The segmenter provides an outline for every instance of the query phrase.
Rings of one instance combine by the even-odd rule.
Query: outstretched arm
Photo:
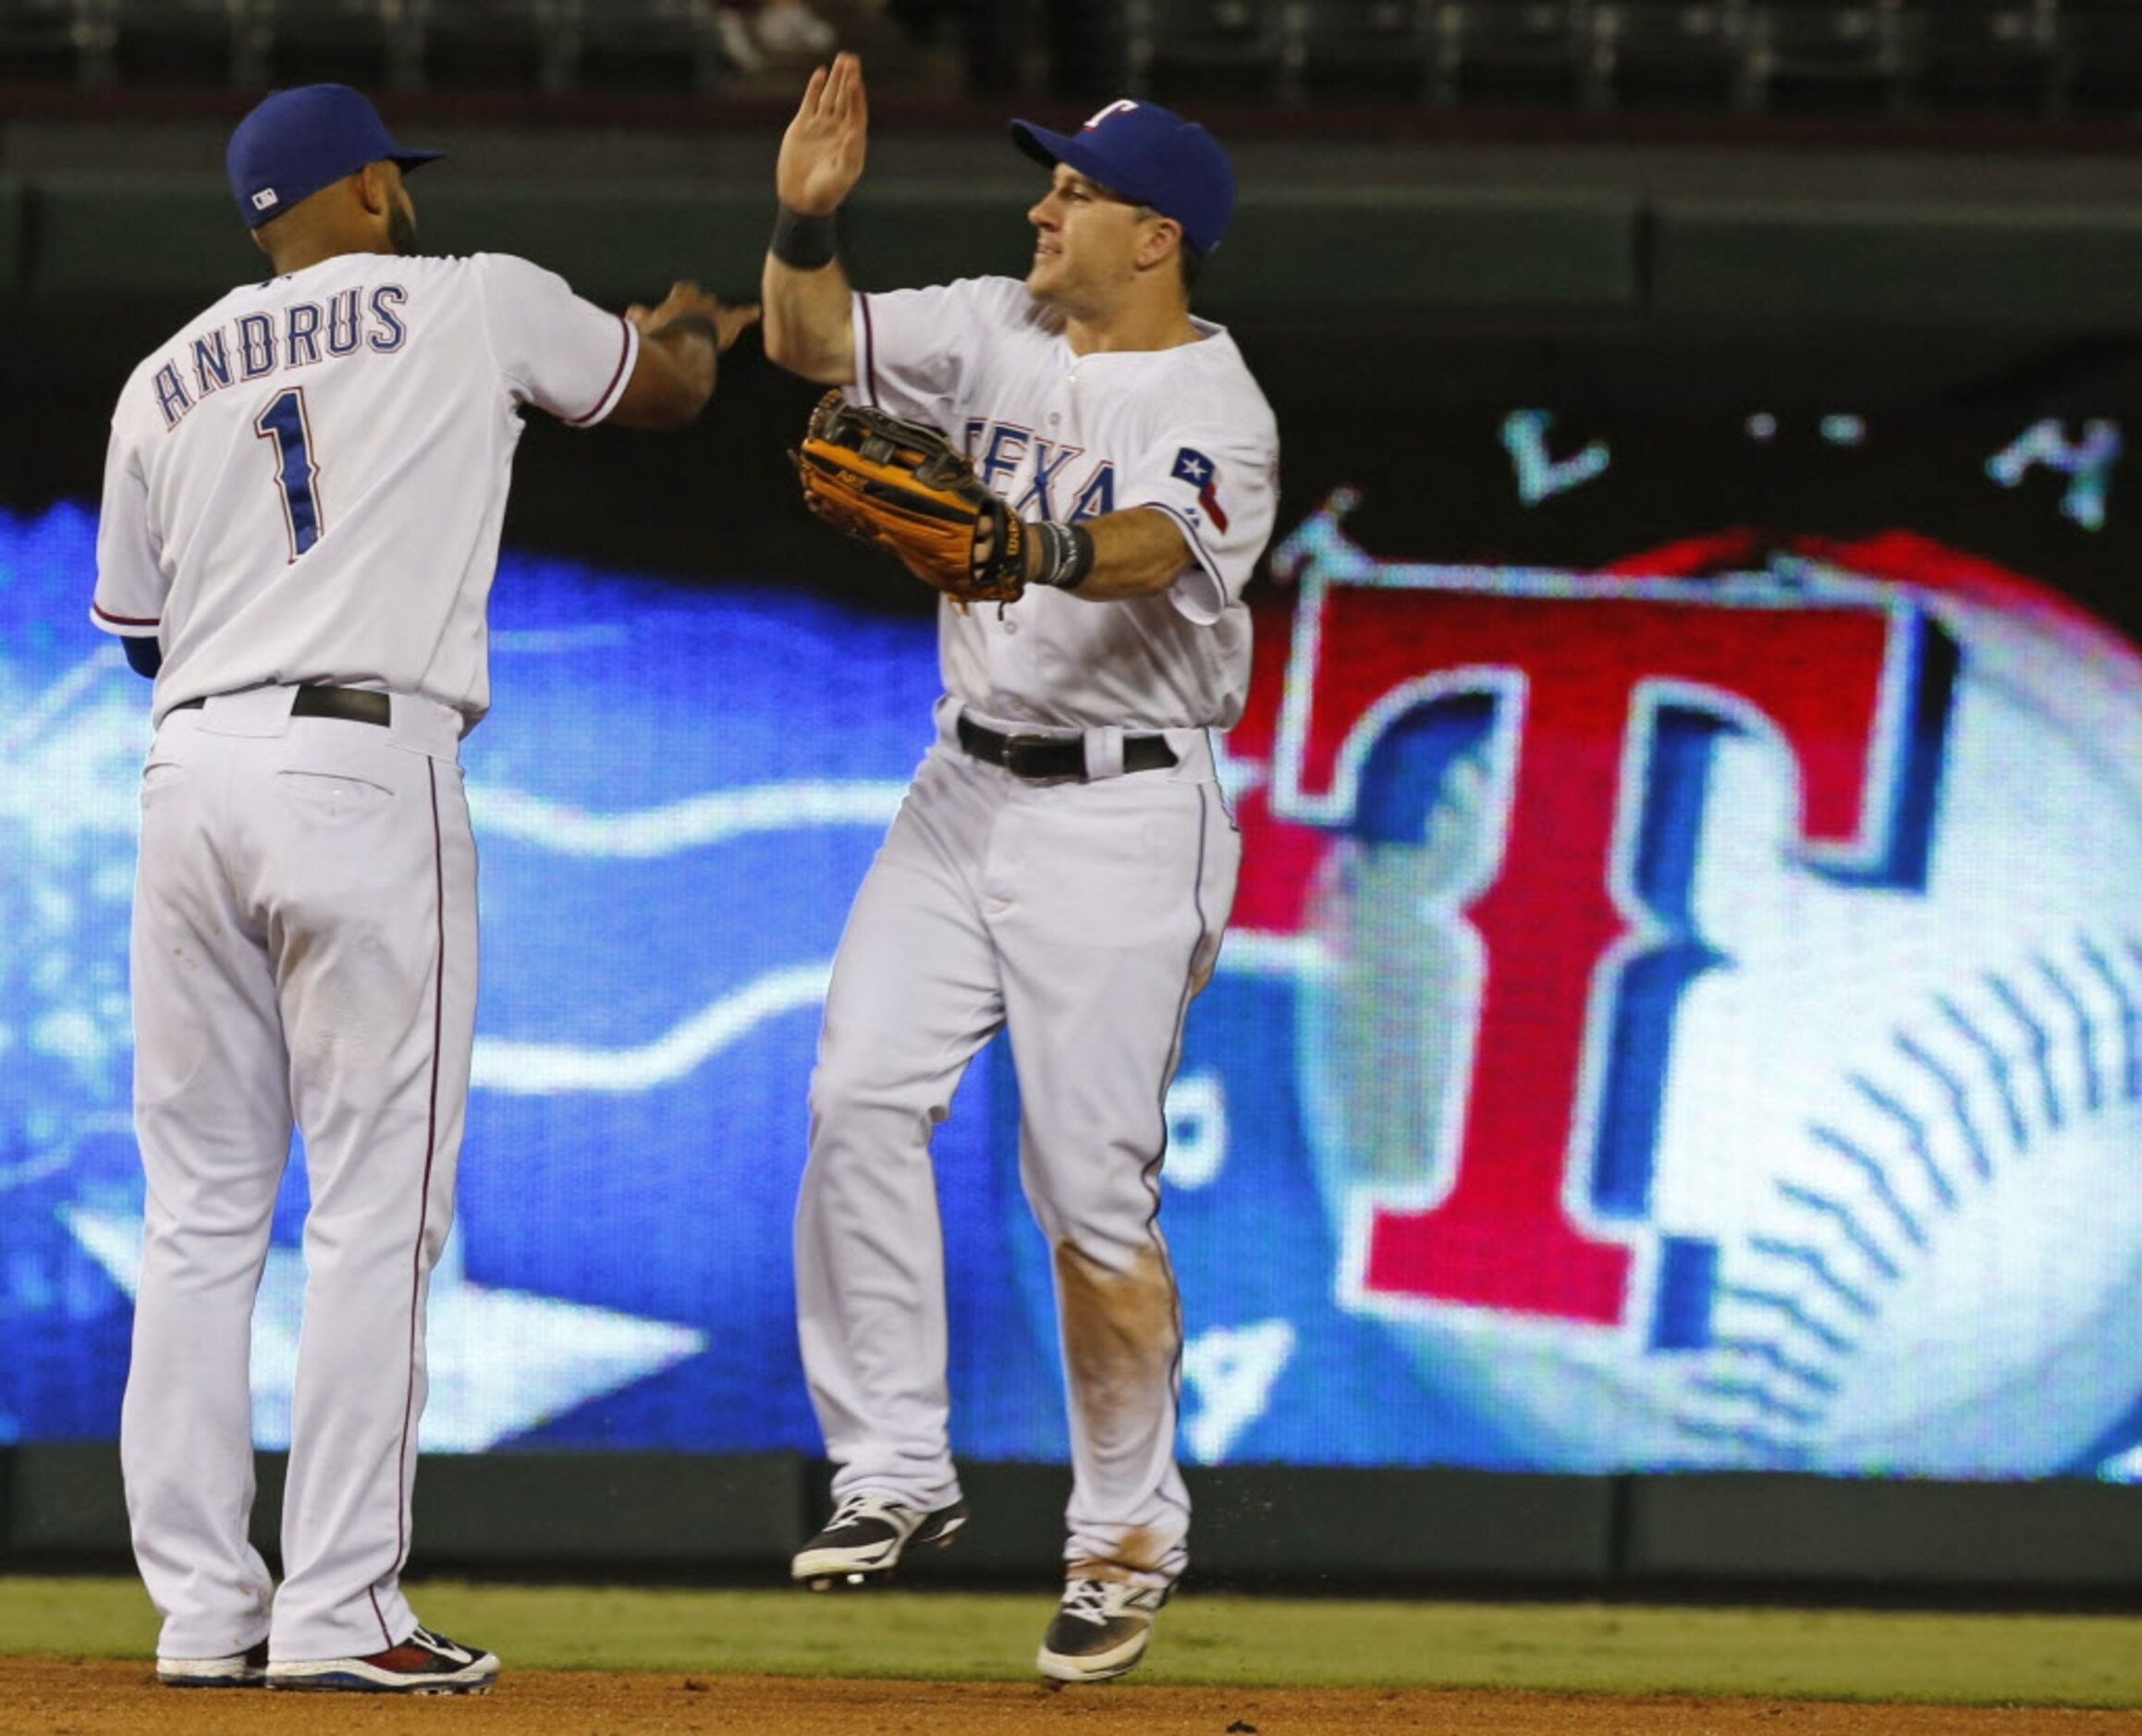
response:
[[[776,363],[821,385],[846,385],[856,377],[851,317],[851,287],[833,251],[834,214],[860,177],[866,155],[867,107],[859,58],[851,53],[813,72],[798,112],[783,137],[777,166],[777,190],[781,207],[763,273],[765,351]]]
[[[675,283],[662,304],[651,310],[635,303],[624,315],[640,331],[641,340],[635,369],[608,420],[617,425],[667,431],[686,427],[701,413],[715,389],[718,358],[759,316],[755,305],[730,306],[699,289],[694,283]]]

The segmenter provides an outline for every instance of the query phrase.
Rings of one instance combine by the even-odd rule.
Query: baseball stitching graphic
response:
[[[1900,588],[1843,572],[1793,574],[1812,597],[1907,598],[1959,647],[1922,889],[1824,869],[1801,848],[1801,773],[1788,746],[1756,718],[1732,722],[1712,740],[1684,910],[1703,961],[1686,974],[1667,1025],[1644,1213],[1612,1212],[1586,1192],[1602,1115],[1591,1088],[1577,1099],[1564,1208],[1585,1234],[1630,1250],[1633,1297],[1661,1294],[1670,1253],[1698,1251],[1699,1330],[1641,1304],[1608,1325],[1365,1291],[1358,1247],[1370,1209],[1430,1209],[1450,1188],[1455,1138],[1474,1082],[1484,955],[1464,913],[1500,870],[1512,752],[1507,729],[1455,728],[1418,837],[1345,837],[1328,859],[1311,918],[1326,955],[1300,1000],[1303,1083],[1326,1209],[1354,1249],[1340,1284],[1351,1306],[1381,1319],[1431,1384],[1506,1420],[1517,1460],[1585,1469],[1703,1464],[1972,1477],[2091,1468],[2131,1409],[2142,1358],[2142,886],[2131,869],[2142,842],[2142,665],[2111,635],[2014,602]],[[1334,582],[1495,588],[1497,575],[1389,567],[1366,576],[1356,560]],[[1622,965],[1610,953],[1592,982],[1595,1033]]]

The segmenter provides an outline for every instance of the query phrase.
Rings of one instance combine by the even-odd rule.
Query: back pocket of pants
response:
[[[284,769],[276,775],[276,787],[281,796],[318,822],[333,825],[360,821],[385,811],[395,800],[394,792],[384,785],[342,774]]]

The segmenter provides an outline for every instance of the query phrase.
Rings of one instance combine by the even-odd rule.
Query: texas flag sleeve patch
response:
[[[1218,501],[1217,494],[1217,468],[1208,458],[1193,448],[1184,447],[1180,449],[1174,461],[1171,476],[1187,483],[1197,489],[1199,502],[1217,529],[1224,534],[1229,530],[1229,520]]]

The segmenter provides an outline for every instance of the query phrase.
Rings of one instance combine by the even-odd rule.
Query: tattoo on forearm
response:
[[[672,335],[694,336],[704,338],[711,348],[718,354],[721,345],[719,329],[712,318],[698,312],[687,312],[674,316],[650,335],[657,340],[668,339]]]

